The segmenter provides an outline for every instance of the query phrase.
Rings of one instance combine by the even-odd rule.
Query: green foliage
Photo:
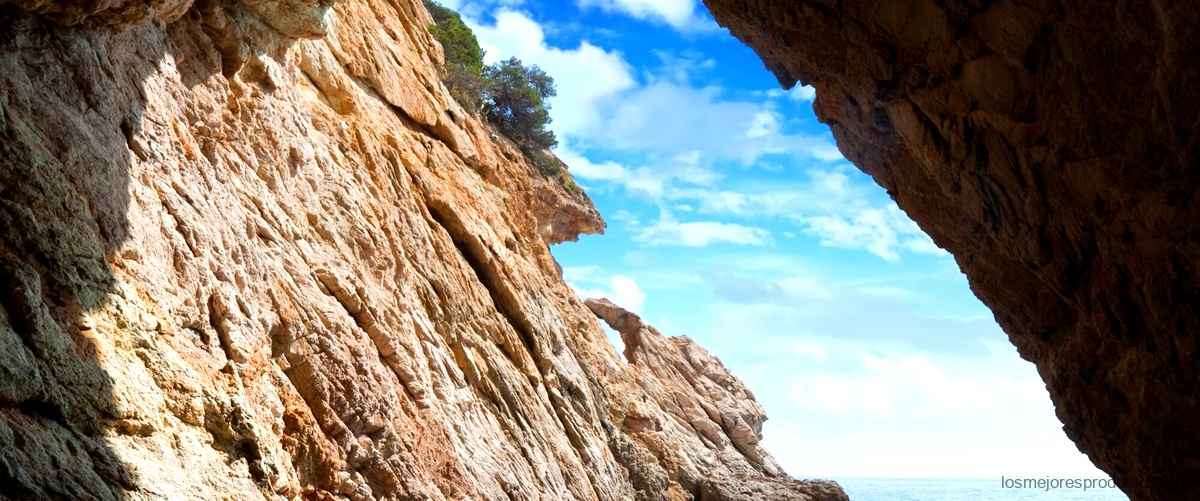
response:
[[[551,77],[535,65],[526,67],[516,57],[487,66],[483,64],[483,51],[473,33],[463,22],[458,13],[431,0],[425,0],[425,5],[437,23],[429,29],[442,46],[445,54],[445,65],[442,69],[443,80],[456,100],[471,113],[482,113],[501,133],[517,144],[525,155],[544,176],[558,180],[571,191],[582,192],[570,176],[565,165],[547,150],[557,144],[556,136],[547,127],[551,121],[547,99],[556,95],[555,83]]]
[[[433,17],[436,24],[430,27],[430,31],[443,47],[445,58],[445,65],[443,69],[443,79],[457,101],[465,108],[476,113],[482,105],[483,81],[483,51],[472,31],[462,20],[458,13],[430,0],[425,0],[425,5]]]
[[[486,116],[501,132],[520,146],[527,153],[552,147],[557,143],[554,133],[546,128],[550,122],[549,106],[546,100],[556,94],[555,86],[552,78],[535,65],[526,67],[516,57],[485,67],[483,73],[485,98],[484,105]]]

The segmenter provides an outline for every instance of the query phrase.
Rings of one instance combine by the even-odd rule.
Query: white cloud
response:
[[[770,98],[778,98],[786,96],[789,100],[797,102],[813,101],[817,95],[814,87],[806,85],[795,85],[791,90],[786,90],[775,88],[760,92]]]
[[[821,299],[831,297],[831,293],[827,287],[819,280],[812,277],[800,275],[794,275],[782,279],[777,282],[779,289],[786,295],[792,297],[801,297],[813,299]]]
[[[619,186],[631,193],[671,206],[685,206],[699,213],[781,217],[801,223],[799,228],[827,247],[864,250],[889,261],[898,261],[903,253],[945,254],[891,203],[869,203],[871,193],[851,182],[846,174],[836,169],[813,168],[808,184],[796,190],[740,191],[713,189],[723,176],[711,166],[725,160],[751,165],[767,155],[781,154],[824,162],[839,160],[843,157],[827,137],[785,132],[783,119],[772,103],[727,98],[721,87],[698,87],[689,82],[692,74],[711,69],[715,63],[696,54],[658,53],[662,67],[639,85],[623,55],[583,42],[573,50],[548,47],[542,27],[524,13],[501,9],[490,26],[469,21],[487,52],[488,62],[512,55],[542,67],[558,81],[559,95],[551,100],[555,121],[551,124],[561,141],[556,151],[575,175],[584,180]],[[688,222],[665,220],[639,230],[638,241],[654,245],[706,246],[717,242],[763,246],[770,235],[763,229],[714,219]],[[640,153],[646,160],[639,166],[610,160],[593,161],[581,152],[593,147],[624,153]],[[649,15],[652,3],[670,11],[669,2],[614,2],[608,6]],[[814,94],[811,87],[798,86],[786,93],[790,100],[807,100]],[[741,126],[743,134],[728,133]],[[673,10],[678,17],[685,11]]]
[[[837,415],[852,413],[872,414],[883,416],[905,413],[918,417],[960,415],[997,411],[1000,403],[998,393],[1009,392],[1015,395],[1029,386],[1028,378],[1014,379],[1005,374],[983,374],[934,362],[931,358],[923,354],[858,352],[851,355],[858,358],[858,364],[852,372],[810,375],[792,385],[792,399],[799,408]]]
[[[830,247],[852,249],[863,249],[888,261],[899,261],[901,248],[914,252],[937,255],[944,254],[895,204],[889,204],[882,207],[867,207],[835,214],[830,214],[810,217],[805,220],[805,230],[818,237],[822,245]]]
[[[612,12],[620,12],[638,19],[665,23],[678,30],[686,32],[705,31],[712,31],[718,28],[714,22],[701,14],[695,0],[577,0],[578,5],[582,8],[595,7]]]
[[[779,127],[778,119],[775,113],[769,110],[764,110],[755,114],[749,128],[745,134],[747,138],[753,139],[765,137],[774,134],[778,133]]]
[[[615,303],[631,311],[638,312],[642,311],[646,296],[639,286],[636,281],[629,277],[622,275],[616,275],[612,277],[610,284],[612,295],[609,299]]]
[[[797,85],[790,89],[787,93],[788,98],[794,101],[811,101],[815,99],[816,93],[815,88],[807,85]]]
[[[585,41],[573,49],[561,49],[547,45],[542,26],[524,13],[510,10],[501,10],[496,13],[494,25],[484,25],[471,19],[467,20],[485,52],[485,62],[489,64],[502,59],[517,57],[527,64],[536,64],[555,79],[558,95],[549,100],[553,115],[552,129],[560,135],[569,135],[577,131],[588,128],[596,116],[595,110],[602,99],[632,88],[636,83],[631,69],[620,53],[603,49]]]
[[[834,215],[816,216],[808,219],[806,226],[807,231],[818,236],[823,246],[852,249],[862,248],[888,261],[897,261],[900,257],[895,248],[898,242],[896,231],[888,223],[882,210],[872,208],[861,210],[848,216]]]
[[[564,140],[555,150],[556,155],[566,164],[573,175],[582,179],[598,181],[625,181],[629,179],[629,171],[619,163],[610,161],[596,163],[570,149]]]
[[[787,470],[813,475],[894,476],[927,476],[933,471],[946,478],[1030,474],[1101,475],[1062,433],[1043,385],[1032,365],[1019,359],[1011,345],[1000,351],[967,357],[922,352],[894,344],[864,343],[825,337],[808,337],[797,340],[799,354],[821,353],[808,365],[794,370],[787,394],[791,407],[787,410],[805,418],[776,430],[769,421],[764,442]],[[821,428],[799,429],[804,421],[831,423]],[[813,450],[828,452],[817,459],[802,452]],[[856,451],[871,450],[867,457]]]
[[[711,186],[722,179],[722,175],[702,164],[700,151],[691,151],[678,154],[673,158],[664,160],[652,166],[629,167],[613,161],[594,162],[573,150],[569,140],[563,140],[555,149],[556,155],[566,163],[573,175],[586,180],[610,182],[619,185],[630,193],[656,200],[662,199],[668,186],[682,185],[694,185]]]
[[[707,162],[734,161],[746,165],[752,165],[766,155],[782,154],[801,159],[815,159],[826,163],[844,158],[827,136],[785,132],[778,114],[769,103],[728,98],[723,88],[712,86],[698,87],[671,74],[672,68],[666,78],[651,78],[646,84],[606,99],[595,110],[596,118],[588,127],[575,131],[579,145],[653,154],[669,158],[693,151],[703,151]],[[739,135],[729,133],[740,128],[745,132]]]
[[[645,152],[661,160],[700,151],[704,152],[704,161],[736,160],[748,165],[767,154],[787,154],[827,161],[840,160],[842,155],[826,137],[784,133],[778,116],[768,103],[726,98],[723,89],[714,86],[698,87],[689,82],[692,74],[714,68],[714,61],[695,54],[657,53],[662,65],[639,85],[630,66],[619,52],[606,50],[585,41],[572,50],[552,47],[547,44],[542,26],[523,12],[502,9],[496,13],[494,24],[486,25],[467,19],[486,52],[485,63],[516,56],[526,63],[538,65],[555,79],[559,95],[550,99],[553,119],[551,127],[560,137],[579,147],[598,145],[611,150]],[[754,132],[739,138],[729,136],[730,127],[741,127]]]
[[[830,169],[822,168],[809,169],[807,181],[789,186],[753,186],[739,190],[719,190],[704,186],[669,186],[663,189],[663,199],[673,203],[687,203],[703,214],[761,218],[766,217],[780,218],[798,223],[803,233],[817,238],[820,244],[826,247],[867,251],[887,261],[900,261],[903,252],[948,256],[889,199],[882,197],[879,189],[857,174],[853,181],[844,165]]]
[[[770,233],[764,229],[736,224],[713,221],[700,221],[680,222],[673,219],[668,213],[664,212],[656,223],[641,229],[634,239],[648,245],[671,245],[691,247],[703,247],[719,243],[756,246],[766,245],[770,238]]]
[[[610,277],[606,287],[596,287],[588,288],[579,286],[578,284],[592,281],[598,269],[589,269],[584,273],[580,273],[579,269],[572,270],[564,269],[564,277],[580,297],[585,299],[606,298],[619,306],[636,313],[641,313],[645,303],[646,295],[639,285],[633,278],[620,274],[616,274]]]
[[[851,477],[986,478],[1004,474],[1089,475],[1098,473],[1063,434],[1041,379],[1032,365],[1022,360],[996,324],[988,318],[931,317],[924,314],[948,313],[946,303],[927,304],[899,281],[929,285],[932,280],[919,274],[845,283],[829,282],[795,258],[773,254],[718,260],[729,265],[718,275],[757,274],[761,282],[778,282],[773,273],[807,277],[803,282],[823,284],[832,297],[817,301],[771,293],[754,302],[716,301],[705,310],[712,313],[683,326],[750,386],[771,419],[764,425],[764,444],[788,472],[801,477]]]
[[[689,333],[723,360],[755,393],[771,418],[764,427],[764,444],[788,472],[798,476],[843,477],[987,478],[1003,474],[1090,475],[1098,473],[1063,434],[1040,378],[1032,365],[1020,359],[994,323],[939,319],[936,324],[911,324],[912,305],[900,306],[889,298],[869,297],[835,286],[835,297],[828,301],[804,301],[788,306],[716,303],[709,307],[716,317],[699,319]],[[913,334],[932,328],[945,331],[934,341]],[[955,350],[951,342],[975,348]]]

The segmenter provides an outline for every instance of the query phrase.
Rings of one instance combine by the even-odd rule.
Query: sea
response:
[[[1000,478],[971,480],[963,479],[935,480],[899,479],[836,479],[847,493],[851,501],[1057,501],[1128,501],[1128,497],[1116,488],[1092,488],[1087,490],[1072,488],[1042,489],[1030,488],[1004,488]]]

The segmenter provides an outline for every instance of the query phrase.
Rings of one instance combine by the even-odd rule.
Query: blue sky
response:
[[[605,296],[638,313],[668,335],[688,335],[699,341],[749,384],[768,411],[764,443],[792,475],[824,477],[994,478],[1003,475],[1101,475],[1063,434],[1034,366],[1020,359],[986,309],[972,294],[952,258],[933,244],[870,179],[845,161],[812,111],[813,89],[801,87],[785,92],[753,53],[716,25],[696,0],[582,0],[557,2],[458,0],[443,2],[463,13],[492,61],[513,56],[542,67],[558,81],[558,96],[551,101],[559,153],[610,224],[608,233],[553,248],[568,281],[582,296]]]

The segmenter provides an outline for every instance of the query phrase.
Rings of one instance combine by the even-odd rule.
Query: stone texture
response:
[[[667,337],[642,322],[638,316],[604,299],[588,299],[586,305],[620,335],[628,368],[636,383],[648,398],[631,402],[618,423],[621,430],[648,445],[660,464],[647,463],[651,470],[642,475],[648,478],[669,480],[668,499],[688,499],[688,493],[701,500],[760,500],[835,501],[848,499],[836,483],[825,481],[799,481],[788,478],[760,444],[765,414],[751,392],[714,357],[687,337]],[[647,481],[642,492],[655,492]]]
[[[705,0],[717,20],[754,49],[787,88],[800,81],[816,87],[815,112],[832,129],[846,157],[872,176],[938,244],[953,253],[978,297],[989,306],[1023,357],[1037,364],[1067,435],[1135,501],[1191,499],[1200,487],[1200,352],[1197,345],[1200,269],[1200,176],[1200,135],[1200,12],[1192,2],[931,1],[827,1]]]
[[[248,0],[43,2],[0,0],[0,498],[11,499],[689,499],[758,499],[767,491],[787,499],[840,499],[832,484],[789,482],[757,444],[761,411],[718,363],[692,346],[661,360],[675,364],[687,353],[701,361],[706,392],[688,395],[688,409],[673,409],[657,392],[678,386],[676,375],[624,363],[613,351],[591,312],[564,283],[547,245],[604,228],[589,200],[563,179],[544,178],[513,147],[459,108],[437,78],[441,50],[425,28],[433,21],[417,0]],[[640,415],[659,419],[667,433],[636,427]],[[707,418],[703,433],[677,421]]]

